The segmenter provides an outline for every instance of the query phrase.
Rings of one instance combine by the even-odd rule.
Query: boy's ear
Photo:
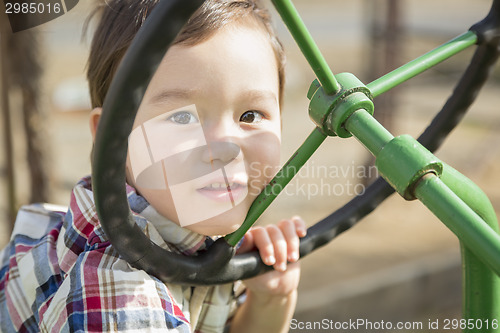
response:
[[[97,128],[102,112],[102,108],[100,107],[96,107],[91,111],[90,116],[89,123],[93,141],[95,141],[95,139]]]

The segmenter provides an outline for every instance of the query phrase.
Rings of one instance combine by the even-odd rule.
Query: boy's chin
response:
[[[185,228],[194,232],[207,236],[223,236],[231,233],[235,231],[240,227],[244,220],[248,209],[244,210],[237,206],[229,211],[197,223],[185,226]]]

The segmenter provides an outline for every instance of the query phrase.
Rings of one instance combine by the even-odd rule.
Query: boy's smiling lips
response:
[[[229,177],[225,178],[220,177],[211,180],[196,189],[197,192],[216,202],[230,202],[234,205],[238,203],[247,193],[247,181],[242,179],[246,177]]]

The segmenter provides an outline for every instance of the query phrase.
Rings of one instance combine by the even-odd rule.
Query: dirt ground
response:
[[[360,292],[369,284],[365,278],[407,263],[418,262],[423,269],[436,262],[456,263],[459,256],[459,245],[455,236],[417,201],[407,202],[394,195],[378,207],[376,211],[350,230],[322,249],[310,255],[302,261],[302,275],[297,312],[327,305],[333,299],[341,299]],[[67,205],[68,192],[80,177],[91,172],[89,162],[91,139],[88,129],[88,109],[65,111],[59,109],[53,101],[54,92],[62,81],[72,79],[76,86],[82,84],[88,40],[80,41],[81,25],[88,4],[80,3],[75,11],[40,29],[46,44],[46,72],[43,89],[49,133],[52,180],[52,203]],[[335,210],[364,189],[361,183],[368,174],[376,172],[372,169],[360,169],[369,156],[355,139],[330,138],[319,149],[296,179],[291,182],[289,190],[278,199],[261,219],[263,224],[296,214],[300,215],[311,225]],[[481,93],[477,101],[462,123],[446,140],[436,155],[475,181],[488,195],[496,210],[500,212],[500,137],[499,84],[491,81]],[[364,9],[365,1],[315,1],[296,1],[297,6],[325,54],[335,73],[347,71],[363,76],[366,69],[367,49],[364,45],[364,23],[367,14]],[[403,61],[409,60],[465,31],[473,23],[485,16],[490,1],[441,0],[437,1],[405,1],[405,22],[408,33],[405,42]],[[451,91],[460,69],[472,53],[468,51],[449,64],[440,66],[412,82],[405,84],[399,89],[397,110],[395,114],[393,134],[397,135],[406,133],[417,136],[443,104]],[[313,75],[282,25],[278,23],[278,30],[284,42],[288,56],[288,79],[283,117],[283,162],[289,157],[314,127],[308,119],[306,91]],[[16,165],[19,203],[24,203],[27,196],[24,156],[17,154]],[[20,134],[16,139],[17,151],[22,151],[24,142]],[[0,245],[5,244],[8,238],[5,230]],[[18,125],[21,120],[16,117],[14,121]]]

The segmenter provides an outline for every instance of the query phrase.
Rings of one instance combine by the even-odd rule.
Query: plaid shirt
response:
[[[91,190],[90,177],[81,180],[73,191],[68,212],[54,211],[43,205],[31,205],[22,208],[18,214],[14,231],[9,244],[0,254],[0,332],[73,332],[80,331],[103,332],[157,332],[161,331],[178,332],[222,332],[231,311],[235,309],[234,284],[209,287],[194,287],[166,284],[142,271],[131,267],[110,244],[98,220]],[[127,187],[129,203],[136,216],[136,222],[151,239],[160,246],[174,252],[191,255],[203,250],[212,242],[210,238],[188,231],[167,220],[156,212],[133,188]]]

